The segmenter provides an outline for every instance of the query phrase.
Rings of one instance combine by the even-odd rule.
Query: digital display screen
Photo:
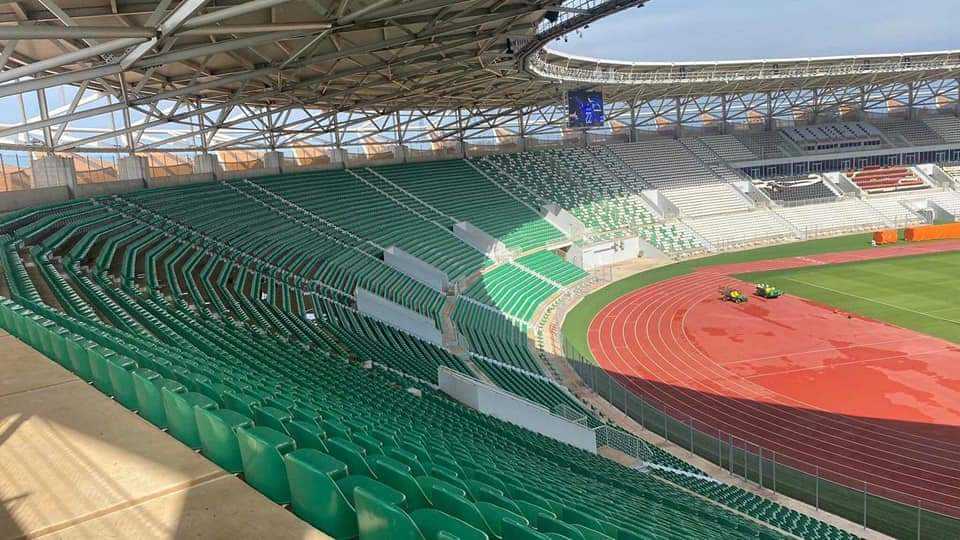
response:
[[[604,122],[604,114],[602,93],[597,91],[570,91],[568,94],[569,127],[585,127],[602,126]]]

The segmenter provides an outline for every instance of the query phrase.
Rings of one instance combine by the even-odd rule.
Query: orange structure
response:
[[[874,242],[878,245],[891,244],[898,242],[898,237],[897,230],[893,229],[874,231],[873,238]]]
[[[916,241],[946,239],[960,239],[960,223],[948,223],[948,224],[911,227],[905,229],[905,239],[908,241]]]

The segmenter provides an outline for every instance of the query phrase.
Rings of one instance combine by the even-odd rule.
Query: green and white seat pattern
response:
[[[565,237],[560,231],[541,218],[538,213],[515,199],[463,160],[453,160],[419,164],[386,166],[372,169],[420,200],[452,218],[451,225],[455,221],[467,221],[494,237],[501,240],[508,248],[524,252],[563,241]]]
[[[394,337],[345,318],[356,313],[313,323],[300,316],[308,309],[293,284],[295,274],[260,270],[260,259],[229,259],[237,254],[191,230],[162,219],[146,223],[111,208],[86,201],[39,213],[16,214],[0,221],[0,291],[9,291],[9,298],[0,298],[0,325],[149,421],[232,472],[243,472],[245,480],[274,502],[287,504],[302,518],[335,537],[391,538],[397,530],[383,530],[384,522],[424,533],[430,538],[550,538],[685,539],[782,538],[780,534],[650,476],[472,411],[421,385],[419,398],[404,390],[416,383],[386,370],[365,370],[347,355],[386,364],[384,356],[405,356],[408,362],[423,361],[424,352],[411,352],[398,342],[383,350],[355,343],[356,349],[334,338],[340,324],[352,326],[351,332],[373,334],[371,341],[394,341]],[[769,512],[752,500],[728,496],[726,502],[736,509],[776,517],[776,524],[807,538],[846,538],[834,528],[770,503]],[[187,303],[196,294],[199,299],[217,297],[209,309]],[[30,274],[23,260],[39,261],[48,269]]]

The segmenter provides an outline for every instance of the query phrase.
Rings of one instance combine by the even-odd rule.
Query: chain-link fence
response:
[[[960,519],[949,517],[960,510],[940,502],[917,497],[822,468],[819,464],[793,459],[781,453],[721,431],[694,418],[628,389],[592,360],[585,357],[564,338],[563,351],[569,363],[586,385],[608,402],[647,430],[755,485],[806,503],[816,508],[897,538],[943,540],[960,538]]]

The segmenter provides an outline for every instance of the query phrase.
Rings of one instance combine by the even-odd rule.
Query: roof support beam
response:
[[[32,63],[0,73],[0,82],[5,82],[32,75],[55,68],[72,64],[87,59],[142,43],[143,38],[121,38],[100,44]]]

